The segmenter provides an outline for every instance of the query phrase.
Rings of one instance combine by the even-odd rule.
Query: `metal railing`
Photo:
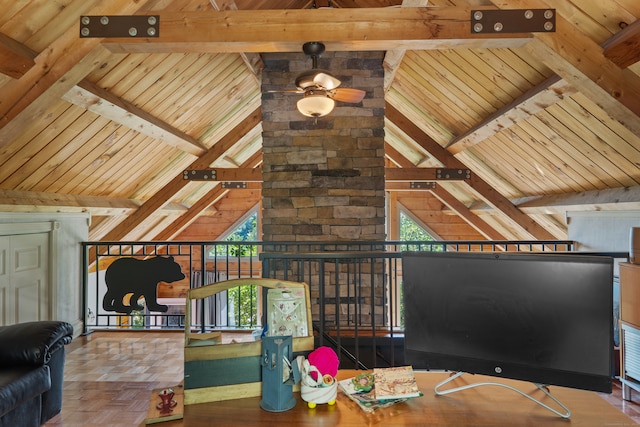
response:
[[[186,326],[201,330],[253,330],[262,328],[262,296],[258,290],[244,291],[238,288],[219,295],[214,301],[195,307],[193,319],[184,319],[184,295],[187,289],[229,279],[264,277],[304,282],[310,286],[312,319],[318,345],[330,345],[338,349],[347,364],[353,363],[354,369],[369,366],[391,366],[401,362],[403,330],[402,315],[402,274],[401,255],[403,251],[449,251],[570,252],[573,248],[573,241],[377,241],[367,242],[84,242],[84,293],[85,331],[102,329],[181,330]],[[146,260],[157,257],[172,258],[186,277],[173,283],[166,277],[143,277],[154,290],[158,281],[158,302],[169,306],[166,312],[154,311],[146,304],[143,309],[128,314],[104,310],[102,300],[108,287],[105,278],[108,268],[115,259],[126,257]],[[131,291],[128,297],[136,297]]]

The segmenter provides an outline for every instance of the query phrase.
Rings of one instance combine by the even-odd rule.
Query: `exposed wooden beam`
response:
[[[0,204],[2,212],[87,212],[94,216],[115,216],[127,214],[136,210],[142,205],[142,201],[120,198],[89,196],[81,196],[68,194],[11,190],[0,190]],[[177,204],[169,204],[164,207],[163,214],[174,213],[186,210],[184,206]]]
[[[35,58],[35,64],[19,79],[10,81],[3,86],[0,98],[0,147],[6,145],[23,132],[33,121],[37,119],[52,105],[95,68],[106,63],[108,58],[114,56],[111,52],[101,46],[102,39],[78,38],[78,26],[72,26]],[[89,11],[91,15],[134,14],[144,3],[127,0],[112,0],[108,2],[101,2]]]
[[[401,168],[385,168],[385,178],[387,182],[410,181],[435,181],[439,180],[438,173],[439,168],[420,168],[414,167],[412,168],[405,167]]]
[[[202,170],[209,172],[207,179],[200,179],[194,178],[193,181],[211,181],[220,182],[224,181],[237,182],[262,182],[262,172],[261,168],[247,168],[242,167],[238,168],[207,168]],[[385,168],[385,175],[386,181],[391,182],[426,181],[436,181],[446,179],[439,176],[439,172],[444,168],[432,168],[405,167],[401,168]],[[464,180],[464,178],[448,178],[451,180]],[[185,173],[188,177],[190,169],[186,169]],[[461,170],[469,170],[465,166]]]
[[[453,139],[445,146],[451,153],[456,154],[469,148],[487,138],[512,126],[563,99],[577,92],[577,88],[556,74],[555,74],[515,99],[463,134]],[[616,34],[603,43],[604,53],[609,59],[621,68],[627,67],[640,59],[640,20]]]
[[[240,191],[236,189],[231,190],[222,188],[222,185],[218,185],[202,197],[188,209],[188,211],[181,215],[153,239],[156,240],[171,240],[174,238],[196,220],[204,211],[208,209],[214,204],[231,191]],[[241,165],[239,169],[244,170],[255,170],[262,171],[257,167],[262,161],[262,152],[251,157]],[[252,182],[247,184],[245,188],[254,190],[263,188],[261,183]]]
[[[395,77],[395,75],[405,55],[406,49],[398,48],[386,51],[383,63],[384,73],[384,91],[387,92],[391,86],[392,83]]]
[[[144,134],[152,137],[196,156],[203,154],[208,149],[196,139],[154,117],[132,104],[117,97],[105,90],[84,79],[61,97],[65,100]],[[18,58],[5,58],[3,46],[11,46],[15,52],[25,58],[35,58],[38,54],[23,45],[5,36],[0,33],[0,72],[4,72],[4,65],[14,68],[23,64]],[[32,65],[20,72],[16,78],[21,77]]]
[[[491,240],[507,240],[505,237],[468,208],[465,204],[461,202],[450,193],[440,186],[436,186],[434,189],[428,190],[444,204],[454,211],[476,230]]]
[[[57,63],[65,62],[65,66],[54,67],[50,69],[42,69],[37,65],[33,67],[20,79],[11,81],[3,86],[0,98],[0,147],[4,146],[23,133],[25,128],[40,117],[55,103],[60,101],[61,97],[101,63],[105,63],[109,57],[114,57],[111,53],[101,46],[97,45],[83,55],[72,59],[65,59]]]
[[[207,209],[227,194],[231,190],[223,188],[221,185],[216,185],[212,190],[207,193],[195,203],[182,215],[177,218],[168,226],[163,229],[153,240],[166,241],[173,239],[173,238],[190,225]]]
[[[428,191],[428,188],[416,188],[411,185],[415,182],[395,181],[386,181],[385,184],[385,190],[391,192],[419,191]]]
[[[264,64],[259,53],[241,52],[241,57],[256,80],[259,85],[261,84],[261,76]],[[234,0],[209,0],[214,9],[218,11],[229,10],[237,10],[237,6]]]
[[[526,47],[535,57],[561,77],[574,86],[582,93],[592,99],[605,111],[637,135],[640,135],[640,76],[628,69],[623,69],[604,56],[602,48],[578,28],[561,15],[556,15],[556,33],[534,33],[534,38]],[[554,3],[541,0],[505,0],[496,2],[502,8],[552,8]]]
[[[471,178],[468,182],[470,187],[483,199],[499,212],[503,213],[513,224],[532,237],[541,240],[551,240],[556,238],[539,224],[515,206],[505,197],[498,192],[484,180],[472,173]],[[448,168],[455,168],[466,169],[466,166],[445,149],[427,135],[417,126],[391,105],[386,103],[386,117],[391,121],[435,158]]]
[[[240,168],[210,168],[200,169],[209,172],[209,176],[215,176],[215,178],[200,179],[201,181],[213,181],[222,182],[226,181],[233,182],[262,182],[262,168],[238,167]],[[189,177],[188,168],[185,172],[185,176]],[[198,181],[195,177],[193,180]]]
[[[543,214],[563,214],[569,211],[595,211],[640,210],[640,186],[627,187],[596,190],[574,193],[570,193],[547,196],[531,197],[512,201],[521,210],[528,213]]]
[[[146,135],[198,157],[207,151],[207,147],[195,138],[179,130],[155,117],[138,107],[116,96],[104,89],[84,79],[62,96],[63,99],[131,129]]]
[[[416,165],[409,160],[399,151],[389,143],[385,141],[385,155],[386,159],[399,167],[413,167]]]
[[[104,236],[103,240],[110,241],[126,240],[128,235],[132,232],[146,219],[152,215],[156,211],[161,208],[185,186],[190,182],[183,179],[182,173],[175,177],[160,191],[155,194],[140,207],[136,212],[129,216]],[[203,155],[192,163],[187,169],[203,169],[207,168],[219,157],[224,155],[233,145],[236,142],[250,131],[262,121],[261,109],[259,108],[248,115],[246,119],[239,124],[226,135],[218,141]]]
[[[439,162],[446,168],[466,168],[466,166],[409,120],[397,109],[388,102],[385,105],[385,117],[422,147],[431,157]]]
[[[36,64],[34,59],[38,54],[15,40],[1,33],[0,34],[0,73],[7,75],[15,79],[19,79],[21,77]]]
[[[428,190],[445,205],[459,216],[480,233],[489,239],[496,240],[505,240],[504,236],[487,223],[475,213],[470,210],[466,205],[454,197],[451,193],[441,186],[436,184],[435,188]],[[390,148],[389,144],[385,144],[385,151],[387,155],[391,156],[393,161],[401,167],[400,169],[408,168],[411,169],[413,165],[409,160],[400,153]],[[387,168],[385,173],[388,173],[391,168]]]
[[[385,177],[387,182],[432,181],[447,180],[463,180],[466,178],[444,178],[438,174],[444,169],[441,168],[402,167],[404,168],[385,168]],[[215,176],[215,178],[199,179],[195,178],[194,181],[207,181],[222,182],[226,181],[235,182],[262,182],[262,172],[261,168],[254,168],[241,167],[237,168],[207,168],[202,170],[210,172],[209,176]],[[460,170],[468,170],[464,165]],[[188,175],[189,168],[184,172]]]
[[[604,49],[604,56],[622,68],[629,67],[640,60],[640,18],[616,34],[603,45]]]
[[[109,216],[128,215],[140,207],[144,202],[137,200],[107,197],[82,196],[67,194],[10,190],[0,190],[0,207],[3,212],[87,212],[94,216]],[[563,214],[570,211],[619,211],[640,210],[640,186],[636,186],[551,195],[547,196],[534,196],[509,200],[526,214]],[[165,205],[157,214],[164,215],[185,213],[193,208],[174,203]],[[406,181],[387,181],[387,191],[432,191],[411,189]],[[483,202],[478,202],[467,208],[472,212],[480,216],[492,207]],[[261,183],[249,182],[246,187],[232,191],[254,191],[261,189]],[[207,210],[202,210],[199,215],[207,215]],[[407,159],[406,167],[411,168]],[[398,162],[396,155],[393,162]]]
[[[401,48],[398,48],[386,51],[383,63],[384,73],[384,88],[385,92],[389,89],[394,79],[396,72],[402,61],[406,50]],[[428,3],[428,0],[403,0],[401,6],[404,7],[426,7]]]
[[[526,119],[540,111],[577,92],[576,88],[558,76],[554,75],[521,95],[503,107],[498,110],[463,134],[449,141],[445,147],[453,154],[457,154],[498,133]]]
[[[216,12],[158,12],[161,30],[158,38],[121,38],[105,39],[104,45],[114,52],[125,53],[140,52],[149,53],[172,52],[299,52],[303,43],[312,40],[321,40],[329,51],[354,51],[404,49],[476,48],[483,47],[521,47],[532,39],[530,34],[479,34],[470,32],[470,7],[408,8],[306,9],[263,10],[227,10]]]

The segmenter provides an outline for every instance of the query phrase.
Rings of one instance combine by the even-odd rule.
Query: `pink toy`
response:
[[[334,378],[337,374],[339,365],[339,360],[337,355],[333,349],[322,345],[310,353],[307,358],[310,365],[315,366],[322,376],[329,375]],[[318,381],[318,373],[311,370],[310,374],[314,380]]]
[[[308,403],[308,408],[314,409],[318,403],[326,403],[333,406],[336,402],[337,392],[337,381],[334,379],[338,372],[339,362],[337,354],[331,348],[322,346],[316,349],[310,353],[306,360],[303,355],[296,358],[297,370],[300,374],[301,388],[301,398]],[[294,378],[296,371],[294,367]]]

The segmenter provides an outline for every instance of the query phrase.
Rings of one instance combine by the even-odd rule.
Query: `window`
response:
[[[400,240],[405,241],[432,241],[434,240],[428,232],[423,228],[419,225],[405,212],[401,211],[400,214]]]
[[[258,233],[258,205],[241,218],[234,226],[230,227],[229,232],[221,238],[219,242],[210,247],[208,251],[208,257],[224,264],[227,269],[227,279],[234,278],[230,274],[235,270],[238,278],[251,276],[245,274],[248,269],[242,267],[242,263],[251,263],[251,258],[258,256],[258,246],[254,244],[245,244],[241,242],[256,242]],[[253,284],[230,289],[220,296],[225,299],[218,304],[226,315],[226,319],[220,319],[221,324],[226,326],[240,329],[247,328],[254,328],[259,325],[258,319],[260,312],[258,290]],[[232,260],[237,262],[237,269],[229,268],[229,264]]]
[[[256,207],[251,210],[236,223],[235,230],[232,226],[229,230],[234,230],[219,240],[227,242],[251,242],[257,240],[258,230],[257,226],[258,222],[258,209]],[[209,249],[209,258],[218,257],[249,257],[257,255],[257,245],[235,244],[216,244]]]

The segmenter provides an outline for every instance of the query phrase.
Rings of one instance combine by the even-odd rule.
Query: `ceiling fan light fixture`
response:
[[[310,94],[305,96],[297,102],[297,108],[301,114],[310,117],[321,117],[331,113],[335,106],[335,101],[327,96],[324,94]]]

